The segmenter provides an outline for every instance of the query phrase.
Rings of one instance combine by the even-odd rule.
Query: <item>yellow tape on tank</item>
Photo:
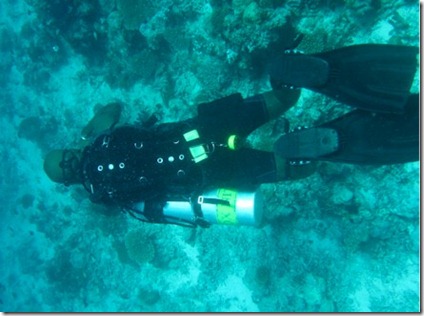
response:
[[[230,205],[217,204],[216,210],[217,216],[217,223],[221,224],[232,225],[237,225],[238,223],[236,213],[236,207],[237,191],[232,190],[228,189],[219,189],[217,193],[218,198],[229,202]]]

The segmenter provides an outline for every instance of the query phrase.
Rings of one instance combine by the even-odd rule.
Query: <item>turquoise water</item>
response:
[[[92,204],[83,188],[56,185],[47,178],[42,169],[44,155],[51,149],[76,146],[81,130],[101,105],[116,101],[125,103],[122,122],[131,123],[157,112],[165,123],[196,115],[196,104],[238,92],[247,97],[270,89],[264,69],[267,60],[291,44],[298,33],[305,36],[298,49],[311,53],[359,43],[382,43],[418,45],[418,5],[417,1],[377,0],[344,1],[270,0],[204,0],[125,0],[63,1],[7,0],[0,3],[1,151],[1,182],[2,218],[0,262],[0,310],[25,312],[60,311],[153,311],[162,312],[185,311],[207,312],[230,311],[262,312],[349,311],[418,311],[420,307],[419,276],[419,163],[377,167],[322,163],[315,174],[301,181],[262,185],[260,189],[265,198],[265,224],[262,228],[215,225],[208,229],[190,229],[176,226],[141,223],[115,210]],[[292,125],[309,125],[335,117],[350,109],[316,93],[303,91],[300,100],[286,115]],[[252,135],[251,142],[260,146],[270,138],[272,126],[266,126]]]

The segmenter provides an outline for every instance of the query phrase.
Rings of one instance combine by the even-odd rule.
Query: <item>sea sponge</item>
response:
[[[147,262],[151,262],[154,258],[155,254],[155,248],[150,235],[140,228],[140,229],[129,231],[125,237],[125,244],[129,257],[133,260],[139,264],[143,264]]]

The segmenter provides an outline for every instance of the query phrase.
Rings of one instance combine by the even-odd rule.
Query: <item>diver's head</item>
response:
[[[54,150],[48,153],[45,158],[44,163],[44,170],[50,179],[55,182],[60,183],[67,185],[74,184],[82,182],[81,178],[80,165],[81,151],[76,149],[68,149],[64,150]]]

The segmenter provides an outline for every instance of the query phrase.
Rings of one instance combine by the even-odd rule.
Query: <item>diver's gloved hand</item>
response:
[[[95,115],[84,128],[82,131],[81,136],[83,140],[89,139],[91,137],[95,136],[101,132],[113,127],[119,122],[120,117],[122,109],[122,105],[116,102],[115,103],[111,103],[103,107],[97,111]]]

